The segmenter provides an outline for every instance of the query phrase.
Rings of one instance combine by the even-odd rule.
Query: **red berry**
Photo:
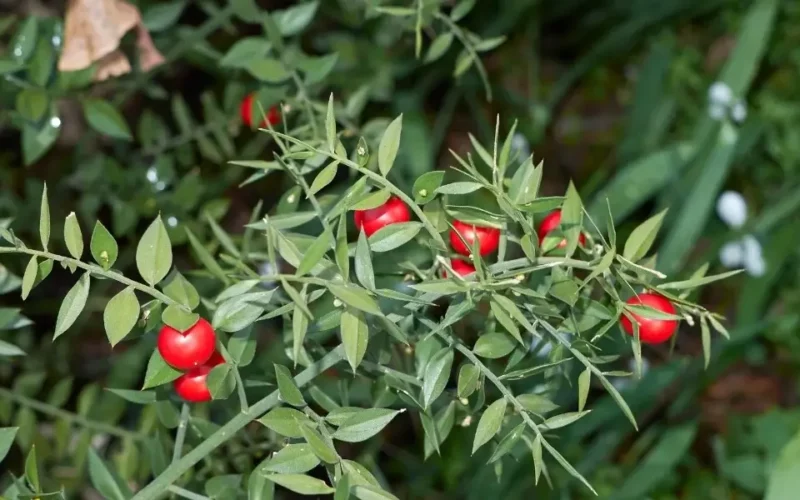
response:
[[[453,270],[460,276],[466,276],[471,274],[476,271],[475,267],[469,263],[463,260],[459,259],[452,259],[451,262]],[[444,273],[444,277],[446,278],[449,276],[445,270]]]
[[[253,119],[252,121],[253,101],[256,94],[250,94],[244,98],[240,106],[240,112],[242,120],[247,127],[252,127]],[[268,121],[272,126],[277,125],[280,121],[281,116],[277,106],[272,106],[268,111],[267,115],[260,125],[261,128],[266,128]]]
[[[158,350],[164,360],[171,366],[179,370],[187,370],[200,366],[207,362],[215,351],[216,334],[210,324],[205,319],[201,318],[194,325],[183,333],[167,325],[163,326],[159,333],[157,341]]]
[[[207,385],[207,375],[215,366],[225,363],[224,359],[219,353],[215,352],[209,360],[204,364],[188,371],[175,380],[173,385],[176,392],[180,397],[189,402],[199,403],[211,400],[211,395]]]
[[[450,242],[453,249],[460,254],[467,256],[471,254],[471,247],[477,238],[479,245],[479,252],[481,256],[491,253],[499,247],[500,230],[495,228],[473,225],[457,220],[453,220],[453,228],[450,232]],[[465,245],[461,238],[466,241],[469,246]]]
[[[366,235],[370,236],[385,226],[392,224],[406,222],[410,220],[410,213],[409,209],[405,203],[397,197],[391,197],[382,205],[373,209],[363,210],[356,210],[354,214],[354,219],[356,227],[363,229]]]
[[[669,319],[655,319],[643,317],[639,315],[631,313],[632,317],[635,319],[639,326],[639,334],[641,342],[651,344],[655,344],[662,343],[670,339],[677,329],[678,325],[678,321]],[[666,298],[661,295],[650,293],[642,293],[627,300],[627,304],[638,305],[643,305],[667,314],[676,314],[676,310],[673,304]],[[629,335],[633,335],[634,331],[631,321],[624,314],[620,320],[622,327]]]
[[[561,220],[561,210],[555,210],[549,214],[542,220],[538,229],[539,245],[541,246],[546,236],[551,232],[559,227]],[[580,232],[578,240],[581,246],[585,245],[586,239],[584,234]],[[557,246],[557,248],[561,248],[565,247],[567,243],[566,239],[562,239]]]

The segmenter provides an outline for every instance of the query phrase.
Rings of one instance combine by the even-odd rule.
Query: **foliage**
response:
[[[152,73],[133,73],[108,84],[92,84],[92,70],[67,74],[54,70],[63,35],[61,16],[5,18],[0,29],[9,51],[0,61],[1,124],[18,131],[18,149],[0,169],[2,228],[0,293],[19,293],[26,304],[0,308],[0,373],[9,388],[0,390],[0,457],[7,456],[4,498],[41,494],[72,496],[89,484],[106,498],[153,498],[164,492],[184,498],[271,498],[284,488],[300,494],[366,498],[423,497],[439,490],[458,497],[545,495],[672,498],[669,493],[776,495],[792,489],[796,417],[790,410],[737,421],[743,439],[714,436],[712,464],[687,454],[704,434],[695,409],[707,385],[746,354],[755,363],[756,336],[766,329],[778,348],[793,345],[796,317],[767,312],[775,297],[790,305],[796,295],[792,266],[796,179],[792,165],[791,96],[781,69],[792,51],[791,23],[798,9],[775,0],[760,0],[745,6],[675,0],[653,8],[636,3],[566,1],[557,6],[530,1],[296,2],[279,11],[248,0],[188,2],[139,2],[146,25],[169,62]],[[570,112],[566,99],[622,57],[638,66],[623,127],[612,147],[614,162],[554,192],[552,160],[529,157],[516,142],[523,135],[537,148]],[[213,403],[182,405],[170,385],[180,375],[154,351],[156,331],[165,323],[183,331],[201,316],[213,323],[224,362],[208,374]],[[676,303],[683,332],[668,348],[673,357],[648,369],[648,360],[664,354],[620,333],[619,318],[633,313],[663,319],[663,313],[624,303],[643,289],[656,290]],[[503,229],[498,255],[473,258],[476,274],[463,277],[454,272],[446,233],[454,219]],[[708,263],[724,243],[752,233],[765,244],[766,276],[713,274]],[[539,70],[540,31],[567,21],[578,58],[549,86]],[[758,185],[744,194],[759,207],[738,230],[723,229],[713,218],[714,202],[725,186]],[[411,208],[412,221],[389,226],[368,237],[352,225],[351,211],[379,206],[393,195]],[[738,42],[717,73],[703,70],[705,42],[686,42],[680,23],[708,22],[704,37],[737,32]],[[699,286],[726,291],[738,287],[731,341],[711,344],[712,331],[729,336],[721,316],[697,304]],[[708,112],[708,87],[721,81],[752,108],[744,121]],[[241,99],[254,91],[258,117],[277,105],[281,123],[255,132],[236,119]],[[77,368],[78,351],[102,329],[107,337],[92,366]],[[468,148],[452,146],[448,131],[462,122],[462,105],[472,113]],[[562,213],[561,229],[539,244],[536,223],[557,207]],[[532,76],[523,92],[512,82],[521,67]],[[682,357],[691,338],[699,337],[693,359]],[[451,148],[442,172],[435,155]]]

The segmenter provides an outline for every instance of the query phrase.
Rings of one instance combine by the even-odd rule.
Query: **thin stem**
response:
[[[140,433],[121,428],[108,424],[91,420],[82,416],[27,397],[13,392],[4,388],[0,388],[0,397],[4,398],[43,414],[56,418],[68,421],[84,428],[111,435],[122,438],[127,438],[139,441],[147,437]]]
[[[373,362],[365,360],[362,360],[360,364],[363,368],[385,374],[419,387],[422,387],[422,382],[417,378],[413,376]]]
[[[187,403],[183,403],[179,422],[176,434],[175,442],[173,450],[172,463],[176,462],[180,459],[188,425],[188,420],[190,416],[190,409]]]
[[[171,492],[177,495],[190,500],[210,500],[210,498],[204,495],[198,494],[175,485],[170,485],[167,489]]]
[[[308,97],[308,92],[297,71],[292,69],[291,74],[292,79],[297,88],[298,98],[303,104],[304,110],[307,116],[307,118],[312,128],[312,132],[315,138],[319,138],[319,132],[310,99]]]
[[[233,437],[236,433],[261,415],[280,403],[278,390],[276,390],[250,407],[247,411],[236,416],[188,453],[176,462],[172,464],[151,482],[135,495],[131,500],[154,500],[175,481],[179,478],[188,470],[222,444]],[[337,364],[344,359],[344,348],[340,345],[297,375],[294,379],[297,386],[301,387],[306,385],[318,375]]]
[[[476,51],[459,26],[448,17],[440,12],[436,12],[435,17],[445,23],[451,31],[459,40],[470,55],[474,62],[477,68],[486,92],[487,100],[491,102],[492,100],[492,91],[486,70]]]
[[[155,288],[135,281],[128,278],[116,271],[106,271],[101,267],[96,265],[85,263],[79,260],[68,257],[55,254],[45,251],[34,250],[28,248],[6,247],[0,247],[0,254],[9,253],[18,253],[50,259],[57,262],[63,262],[96,274],[116,281],[147,294],[169,305],[177,307],[183,310],[187,310],[186,306],[177,302]]]

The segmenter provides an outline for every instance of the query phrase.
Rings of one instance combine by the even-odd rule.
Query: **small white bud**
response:
[[[719,104],[723,106],[728,106],[732,103],[733,97],[733,91],[728,85],[722,82],[716,82],[710,86],[708,97],[710,102]]]
[[[735,191],[726,191],[722,193],[718,199],[716,207],[718,215],[722,221],[732,228],[736,228],[740,227],[744,224],[747,217],[747,205],[743,196],[739,193]]]
[[[737,268],[742,264],[744,257],[744,250],[742,244],[737,241],[725,244],[720,250],[719,259],[723,266],[729,268]]]
[[[293,203],[295,200],[295,195],[293,194],[287,198],[287,200],[289,203]]]
[[[738,100],[734,105],[731,110],[731,116],[734,121],[738,123],[742,122],[746,119],[747,115],[747,108],[744,102]]]
[[[763,258],[762,249],[760,244],[756,238],[751,235],[747,235],[742,239],[743,253],[743,263],[745,268],[750,275],[756,277],[762,276],[766,271],[766,264]]]
[[[472,419],[473,418],[469,415],[467,415],[462,421],[460,425],[463,427],[467,427],[471,425]]]
[[[726,116],[727,111],[727,107],[715,102],[710,102],[708,105],[708,116],[714,120],[719,121],[723,120]]]
[[[334,307],[338,307],[337,308],[342,306],[342,302],[338,299],[335,299],[333,302]]]
[[[521,158],[527,158],[530,154],[530,146],[528,141],[526,137],[517,131],[512,138],[511,143],[511,148],[518,153]]]

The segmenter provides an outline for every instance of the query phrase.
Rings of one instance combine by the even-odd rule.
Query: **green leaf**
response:
[[[507,403],[505,398],[500,398],[487,407],[480,419],[478,423],[473,443],[472,450],[473,455],[478,449],[492,439],[500,429],[506,409]]]
[[[24,164],[27,166],[35,163],[47,153],[55,143],[61,133],[62,127],[55,125],[60,124],[58,116],[52,115],[46,118],[37,126],[27,124],[22,129],[22,148]]]
[[[480,379],[480,371],[474,364],[467,363],[460,367],[457,384],[457,396],[460,398],[467,398],[477,390]]]
[[[482,188],[482,184],[476,182],[466,181],[461,181],[443,185],[437,188],[436,189],[436,193],[448,195],[460,195],[472,193]]]
[[[171,245],[168,234],[160,216],[158,216],[150,225],[143,235],[137,247],[136,256],[136,262],[138,271],[143,278],[149,285],[153,286],[161,281],[168,273],[172,265],[173,258]]]
[[[94,259],[104,270],[108,270],[113,266],[117,259],[118,255],[118,245],[114,238],[101,222],[97,221],[92,233],[90,245],[90,250]]]
[[[558,405],[557,405],[545,397],[537,394],[528,393],[518,395],[517,398],[518,402],[528,411],[537,415],[543,415],[558,408]]]
[[[166,283],[161,287],[165,294],[177,302],[186,306],[193,310],[198,307],[200,300],[198,292],[192,284],[178,271],[174,271],[168,278]]]
[[[424,61],[426,64],[437,60],[446,53],[452,44],[455,35],[451,32],[447,32],[435,38],[433,42],[430,46],[425,56]]]
[[[292,406],[305,406],[306,404],[304,399],[299,389],[296,385],[289,369],[282,365],[275,364],[274,367],[281,399]]]
[[[34,50],[39,32],[39,24],[37,16],[26,16],[25,20],[17,31],[9,46],[14,48],[8,52],[16,60],[21,62],[28,61]]]
[[[251,292],[232,297],[221,304],[214,312],[212,319],[212,324],[215,329],[233,333],[244,329],[254,323],[261,315],[270,301],[276,290],[270,290],[259,292]]]
[[[143,391],[110,388],[105,389],[127,401],[137,404],[151,404],[157,402],[156,391],[149,391],[141,390]]]
[[[347,360],[354,372],[359,365],[363,358],[367,348],[369,336],[368,326],[362,314],[349,308],[345,308],[340,317],[340,330]]]
[[[171,0],[173,1],[163,2],[150,6],[142,11],[142,21],[149,32],[153,33],[165,30],[175,25],[186,6],[186,0]]]
[[[707,284],[726,279],[741,273],[744,270],[739,269],[722,273],[716,275],[694,278],[687,280],[661,284],[656,287],[665,290],[678,290],[693,289]]]
[[[356,413],[342,423],[332,437],[337,440],[353,443],[365,441],[378,433],[402,411],[382,408],[370,408],[364,409]]]
[[[385,178],[393,166],[399,147],[402,129],[402,121],[403,115],[401,114],[390,123],[386,129],[380,141],[378,153],[378,165],[381,173]]]
[[[46,184],[44,184],[41,200],[40,211],[40,218],[39,229],[42,246],[45,251],[47,250],[50,234],[50,215]]]
[[[422,399],[425,410],[440,396],[444,389],[450,376],[454,355],[452,350],[448,348],[442,348],[430,358],[425,368],[423,378]]]
[[[314,454],[322,461],[329,464],[334,464],[339,462],[339,458],[334,447],[323,438],[321,434],[309,426],[301,426],[300,429],[304,438],[311,448]]]
[[[273,500],[275,484],[267,479],[263,474],[253,471],[250,475],[248,480],[247,497],[248,500]]]
[[[309,272],[321,261],[325,254],[332,247],[332,235],[326,230],[321,233],[307,249],[303,255],[297,268],[296,275],[301,276]]]
[[[356,247],[355,258],[355,269],[356,275],[360,283],[366,288],[373,291],[376,287],[374,274],[370,247],[364,230],[360,231]]]
[[[287,445],[276,453],[270,458],[261,463],[258,468],[258,472],[263,473],[288,473],[293,474],[309,472],[321,463],[308,444],[300,443]]]
[[[591,372],[589,368],[586,368],[581,374],[578,379],[578,411],[582,412],[585,406],[587,400],[590,387],[591,379]]]
[[[352,307],[370,314],[381,316],[382,313],[377,303],[369,294],[366,290],[356,285],[352,284],[343,285],[330,283],[327,287],[336,297],[344,303]]]
[[[22,279],[21,290],[21,296],[24,301],[27,298],[31,290],[35,283],[39,269],[36,257],[32,256],[27,265]]]
[[[513,351],[517,344],[510,336],[497,332],[490,332],[479,337],[473,349],[474,353],[479,356],[490,359],[495,359],[503,357],[507,355]]]
[[[509,189],[509,196],[513,202],[519,205],[523,205],[532,202],[537,198],[542,176],[543,168],[542,164],[534,166],[532,157],[528,157],[525,161],[516,171],[511,181]]]
[[[259,422],[278,434],[291,438],[302,438],[303,434],[301,430],[301,426],[314,426],[313,422],[303,413],[293,408],[282,407],[278,407],[273,409],[265,415],[258,419]]]
[[[17,427],[7,427],[3,428],[0,428],[0,464],[4,460],[8,453],[12,444],[13,444],[16,434],[19,428]]]
[[[544,421],[542,425],[547,427],[547,429],[552,430],[567,426],[573,423],[589,413],[591,411],[581,411],[577,412],[569,412],[549,418]]]
[[[225,67],[241,69],[246,69],[252,60],[260,59],[267,55],[270,49],[270,42],[260,37],[248,37],[239,40],[231,46],[219,62],[220,67]]]
[[[350,496],[350,476],[347,474],[342,474],[336,483],[336,487],[333,500],[349,500]]]
[[[184,310],[177,306],[170,305],[164,309],[161,315],[162,322],[171,327],[181,332],[185,332],[195,324],[196,324],[199,318],[199,314],[189,312]]]
[[[293,355],[293,359],[296,365],[300,358],[304,340],[308,330],[309,322],[308,316],[299,308],[295,307],[292,316]],[[307,296],[305,286],[300,293],[301,300],[305,301]]]
[[[108,303],[104,312],[104,325],[107,336],[112,347],[118,343],[128,335],[135,325],[138,319],[140,306],[133,288],[128,287],[113,297]]]
[[[583,205],[577,190],[571,181],[567,190],[561,214],[560,227],[567,241],[567,245],[565,251],[567,256],[573,255],[579,243],[579,238],[582,228]]]
[[[4,341],[0,340],[0,356],[8,356],[6,357],[15,356],[23,356],[27,354],[17,346]]]
[[[354,197],[353,202],[348,205],[348,210],[367,210],[384,205],[391,196],[391,192],[387,189],[382,189],[371,193],[365,194],[360,197]]]
[[[182,375],[182,372],[176,370],[168,365],[163,359],[156,348],[149,359],[142,389],[147,389],[168,383],[173,381]]]
[[[35,493],[42,493],[39,477],[38,465],[36,457],[36,449],[33,445],[26,458],[25,465],[25,475],[28,482]]]
[[[369,237],[370,249],[374,252],[379,253],[391,251],[403,245],[414,238],[418,234],[422,227],[421,222],[412,221],[408,222],[398,223],[387,225],[380,229]]]
[[[326,133],[328,146],[330,153],[335,153],[337,140],[335,115],[334,110],[334,100],[333,93],[331,93],[328,103],[326,115]]]
[[[90,287],[90,273],[87,272],[81,276],[73,287],[69,291],[63,300],[57,316],[54,336],[54,340],[72,326],[82,311],[86,303]]]
[[[94,449],[89,447],[89,474],[91,482],[95,489],[101,494],[103,498],[110,500],[128,500],[132,495],[132,493],[124,482],[116,474],[112,472],[104,461],[99,456]]]
[[[123,117],[113,105],[103,99],[88,98],[83,101],[83,111],[87,121],[91,128],[100,133],[114,138],[131,141],[133,137],[129,128]]]
[[[431,201],[435,198],[436,192],[443,180],[445,173],[443,170],[434,170],[423,174],[418,177],[415,182],[412,189],[415,203],[423,205]]]
[[[207,383],[212,399],[219,400],[228,398],[236,388],[236,382],[232,365],[228,363],[223,363],[212,368],[207,377]]]
[[[501,439],[489,460],[488,463],[494,463],[512,450],[522,436],[527,426],[526,422],[522,422],[516,427],[510,431]]]
[[[255,78],[266,83],[279,83],[288,79],[291,74],[279,60],[267,57],[256,59],[252,59],[245,69]]]
[[[666,209],[658,214],[648,219],[633,230],[626,241],[624,248],[623,256],[627,259],[635,262],[645,256],[652,246],[666,214]]]
[[[213,274],[224,283],[228,284],[228,281],[224,271],[211,254],[206,248],[186,226],[185,228],[186,234],[192,248],[203,265]]]
[[[315,194],[330,184],[334,179],[338,170],[338,161],[334,161],[321,170],[314,179],[309,189],[309,194],[313,195]],[[316,215],[312,211],[312,215]]]
[[[80,227],[75,213],[72,212],[66,217],[64,229],[64,237],[66,245],[71,256],[80,261],[84,248],[84,244]]]
[[[316,14],[319,4],[317,0],[301,3],[283,10],[273,12],[274,19],[276,24],[279,28],[282,35],[286,37],[290,37],[301,33],[311,22]]]
[[[271,474],[264,477],[281,486],[301,495],[325,495],[334,493],[336,491],[323,481],[307,475],[299,474]]]
[[[43,90],[32,88],[22,90],[18,93],[15,100],[16,108],[20,115],[31,122],[39,122],[44,116],[47,111],[49,102],[47,94]]]
[[[490,303],[490,308],[495,318],[520,344],[524,344],[519,328],[507,310],[496,300],[492,300]]]

